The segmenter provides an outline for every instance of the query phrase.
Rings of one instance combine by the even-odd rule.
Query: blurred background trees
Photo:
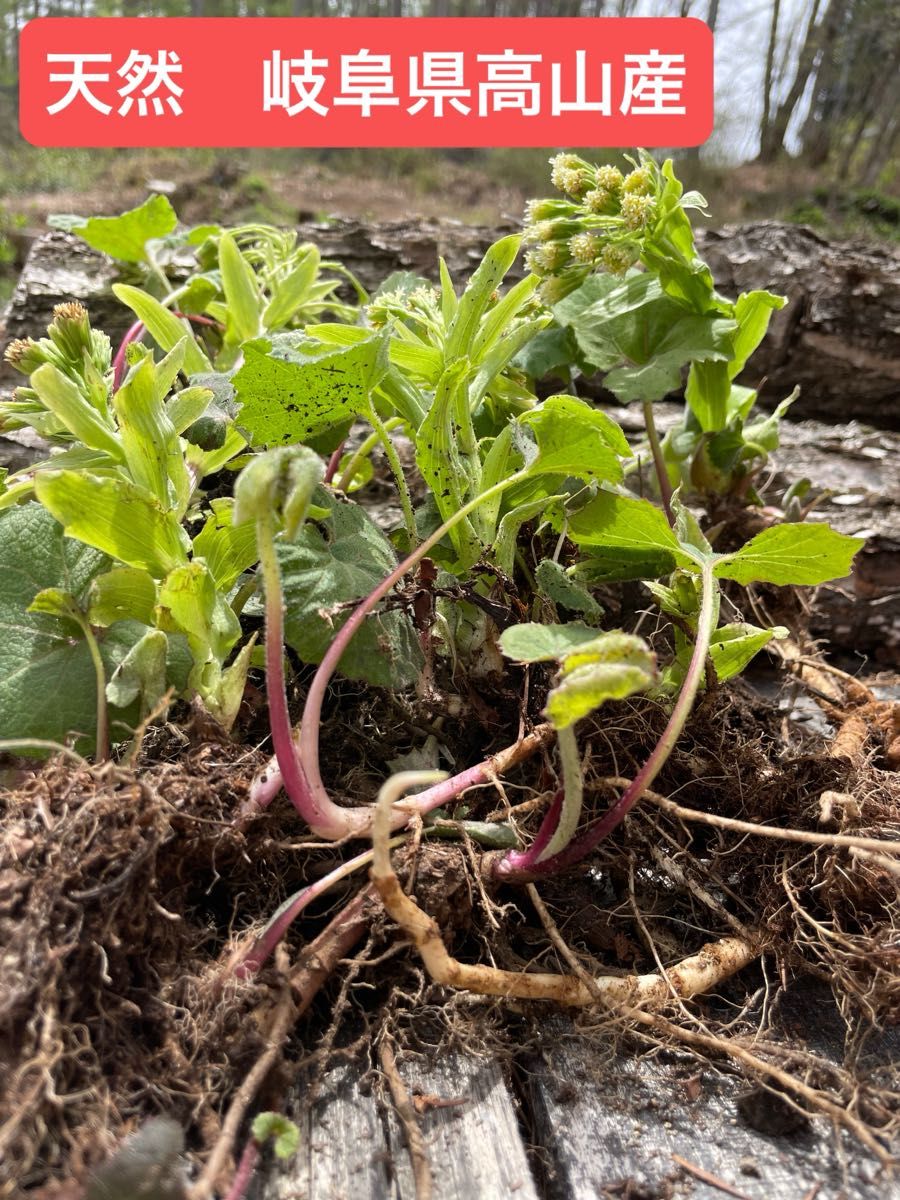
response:
[[[17,75],[17,32],[27,20],[41,16],[425,16],[693,16],[704,20],[716,31],[719,124],[721,129],[704,155],[733,162],[754,160],[768,165],[788,156],[844,182],[869,187],[889,184],[894,176],[900,136],[900,6],[896,0],[0,0],[0,84],[8,100],[14,99]]]
[[[31,18],[53,16],[563,16],[688,16],[702,19],[715,31],[716,119],[714,134],[701,148],[673,150],[682,180],[708,197],[714,223],[776,218],[808,224],[826,235],[900,241],[900,0],[0,0],[0,305],[7,296],[29,246],[52,212],[111,213],[140,203],[151,190],[166,190],[184,220],[262,220],[281,224],[338,214],[370,220],[448,216],[478,225],[519,218],[526,198],[547,193],[547,156],[562,147],[538,149],[272,149],[196,150],[37,149],[20,139],[16,114],[18,30]],[[579,148],[597,161],[615,161],[620,152],[597,147]]]

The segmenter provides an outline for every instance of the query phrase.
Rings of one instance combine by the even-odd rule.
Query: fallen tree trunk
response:
[[[771,331],[743,381],[756,386],[765,378],[761,401],[773,406],[799,383],[802,391],[792,415],[834,421],[858,420],[884,429],[900,429],[900,253],[892,247],[858,243],[830,243],[808,228],[774,222],[760,222],[699,233],[699,245],[725,295],[762,287],[787,295],[791,303],[773,319]],[[299,225],[301,237],[316,242],[324,257],[339,260],[357,275],[366,288],[374,291],[393,271],[410,271],[436,279],[438,256],[444,256],[455,279],[464,278],[494,239],[515,227],[470,226],[446,220],[414,221],[366,224],[351,219]],[[54,303],[78,297],[89,306],[95,325],[116,337],[129,324],[127,311],[114,301],[108,288],[116,275],[116,266],[69,235],[55,231],[36,239],[6,314],[6,338],[33,336],[47,325]]]

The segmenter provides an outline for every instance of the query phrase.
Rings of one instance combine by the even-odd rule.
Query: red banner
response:
[[[24,138],[38,146],[457,146],[676,147],[700,144],[711,134],[713,120],[713,38],[707,26],[698,20],[677,18],[359,18],[279,19],[43,18],[27,23],[20,40],[20,127]]]

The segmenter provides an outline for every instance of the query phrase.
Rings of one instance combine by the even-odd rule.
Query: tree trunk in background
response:
[[[831,111],[842,68],[841,57],[839,53],[839,35],[845,30],[848,17],[853,7],[852,0],[832,0],[822,25],[821,53],[808,115],[801,134],[803,160],[810,166],[817,167],[825,163],[829,155],[835,130],[831,119]]]
[[[892,160],[897,151],[900,140],[900,81],[900,67],[899,65],[885,91],[880,109],[880,114],[866,155],[857,177],[857,182],[864,187],[875,187],[884,165]]]
[[[785,100],[776,109],[767,126],[763,128],[758,161],[765,163],[773,162],[782,149],[787,129],[794,111],[805,93],[808,83],[816,65],[821,43],[821,29],[816,23],[820,11],[822,0],[813,0],[803,45],[800,52],[796,74]]]
[[[778,37],[778,28],[780,12],[780,0],[773,0],[773,4],[765,66],[763,93],[763,107],[760,131],[760,144],[764,140],[766,131],[769,127],[771,110],[774,102],[773,89],[774,64]]]

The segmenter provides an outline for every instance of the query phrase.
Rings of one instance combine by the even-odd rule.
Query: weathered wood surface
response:
[[[762,286],[789,296],[790,304],[774,317],[770,336],[754,357],[748,382],[755,385],[767,376],[762,402],[775,404],[799,383],[803,389],[793,415],[834,420],[855,418],[886,429],[900,429],[900,253],[895,248],[857,243],[831,243],[808,228],[775,222],[758,222],[699,232],[700,250],[709,261],[720,289],[726,296]],[[324,257],[338,259],[355,272],[366,287],[373,290],[394,270],[410,270],[436,279],[438,257],[443,255],[456,278],[464,277],[495,238],[514,229],[513,223],[500,227],[469,226],[446,220],[367,223],[344,219],[298,226],[301,236],[318,244]],[[110,260],[87,249],[72,236],[55,231],[36,239],[6,314],[7,338],[39,334],[47,323],[54,302],[75,297],[89,304],[96,325],[116,337],[129,323],[126,309],[112,301],[108,288],[116,271]],[[523,269],[518,262],[510,277]]]
[[[653,1058],[617,1054],[604,1061],[564,1021],[554,1022],[546,1053],[532,1065],[530,1078],[536,1140],[547,1150],[546,1200],[593,1200],[598,1196],[631,1195],[653,1197],[690,1195],[698,1200],[716,1200],[724,1193],[678,1162],[674,1155],[753,1200],[800,1200],[816,1189],[817,1200],[897,1200],[900,1185],[878,1176],[875,1162],[835,1134],[824,1119],[776,1137],[752,1129],[741,1114],[738,1099],[752,1091],[742,1079],[686,1057],[663,1054]],[[765,1109],[768,1093],[751,1098]]]
[[[674,1155],[751,1200],[900,1200],[900,1183],[879,1174],[876,1159],[821,1117],[806,1122],[732,1071],[679,1054],[617,1050],[602,1036],[585,1037],[567,1017],[549,1012],[540,1022],[542,1049],[524,1051],[504,1066],[455,1053],[429,1057],[398,1054],[399,1070],[409,1091],[430,1100],[465,1101],[460,1107],[425,1107],[419,1121],[428,1148],[433,1180],[433,1200],[579,1200],[623,1196],[652,1200],[689,1196],[699,1200],[716,1200],[725,1193],[678,1162]],[[303,1106],[306,1083],[297,1089],[295,1102],[303,1133],[302,1148],[295,1160],[271,1168],[257,1184],[253,1200],[415,1200],[409,1156],[387,1093],[366,1063],[346,1063],[327,1075],[312,1112]],[[825,988],[805,984],[779,1006],[780,1035],[834,1062],[842,1057],[843,1027]],[[877,1070],[883,1079],[900,1074],[900,1036],[895,1032],[874,1038],[862,1062],[862,1073]]]
[[[420,1122],[427,1146],[435,1186],[434,1200],[471,1200],[478,1197],[514,1197],[518,1200],[539,1200],[517,1118],[516,1103],[497,1063],[447,1053],[435,1061],[412,1055],[398,1056],[398,1069],[410,1094],[425,1098]],[[301,1109],[302,1149],[293,1160],[275,1169],[257,1190],[256,1200],[416,1200],[413,1173],[402,1130],[392,1106],[379,1098],[387,1091],[375,1070],[367,1074],[359,1063],[339,1067],[326,1076],[312,1111]],[[302,1103],[303,1087],[297,1097]]]

